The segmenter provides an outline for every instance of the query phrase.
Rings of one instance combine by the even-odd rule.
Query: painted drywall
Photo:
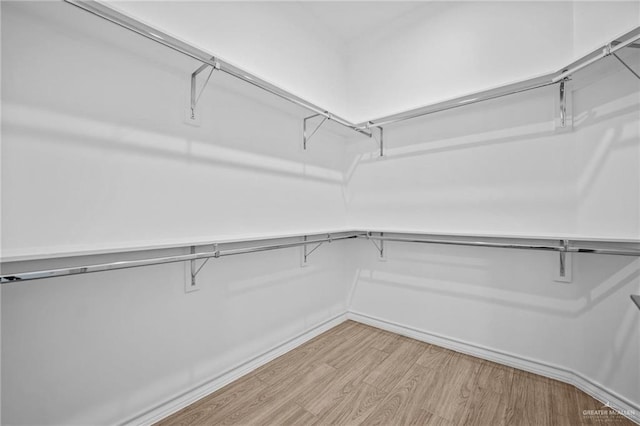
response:
[[[211,260],[198,275],[201,290],[189,293],[184,292],[185,264],[174,264],[2,286],[2,338],[3,422],[14,425],[120,424],[203,384],[230,369],[345,311],[346,292],[342,260],[346,254],[338,242],[329,250],[315,251],[309,266],[300,268],[300,248]],[[40,267],[60,265],[54,262],[39,261],[29,265]],[[112,261],[122,256],[98,256],[95,262]],[[154,256],[165,253],[143,253],[138,256]]]
[[[577,59],[608,43],[613,39],[640,25],[640,2],[634,1],[575,1],[573,5],[573,51],[574,59]]]
[[[340,47],[343,42],[317,23],[307,9],[295,2],[243,2],[221,1],[209,2],[193,1],[133,2],[125,1],[108,3],[129,15],[146,22],[216,55],[325,108],[338,115],[344,115],[347,111],[345,92],[346,88],[345,58]]]
[[[554,86],[427,116],[385,128],[385,158],[378,158],[375,145],[352,139],[346,171],[349,225],[368,229],[470,234],[592,237],[639,240],[640,228],[640,82],[612,57],[574,76],[570,88],[574,125],[568,132],[558,127],[558,86]],[[396,243],[385,244],[386,261],[378,261],[375,248],[366,241],[351,249],[358,257],[353,278],[350,310],[413,329],[570,370],[591,380],[637,411],[640,406],[640,335],[637,331],[638,312],[628,296],[640,290],[640,261],[634,258],[580,254],[573,257],[573,280],[570,284],[553,281],[559,267],[558,255],[541,252]],[[388,41],[388,48],[401,53],[410,50],[412,59],[394,61],[396,69],[408,70],[409,76],[398,88],[397,98],[406,103],[420,97],[421,87],[415,65],[421,58],[440,65],[447,57],[429,46],[409,48],[405,42],[426,31],[446,30],[446,25],[431,20],[428,28],[410,28]],[[640,69],[640,53],[628,48],[620,54],[635,69]],[[438,79],[443,92],[455,82],[466,85],[453,69],[450,77]],[[463,56],[465,71],[475,69],[473,54]],[[396,85],[389,81],[371,95],[370,100]],[[520,60],[513,51],[505,68]],[[402,89],[416,86],[415,95]],[[587,31],[585,21],[579,31]]]
[[[201,120],[201,127],[185,125],[189,102],[191,72],[197,68],[196,62],[65,3],[20,5],[8,3],[4,26],[3,73],[3,256],[80,251],[96,248],[130,247],[255,235],[289,233],[341,228],[344,224],[345,209],[342,191],[342,129],[333,123],[316,134],[307,152],[302,151],[302,118],[310,113],[222,73],[214,73],[196,108]]]
[[[640,24],[640,10],[637,2],[457,2],[429,2],[382,27],[374,34],[351,44],[347,70],[348,103],[352,119],[357,122],[375,118],[556,71],[576,59]]]
[[[2,256],[57,255],[77,251],[155,245],[192,239],[197,241],[342,227],[345,217],[342,181],[342,131],[329,125],[316,135],[308,152],[302,152],[302,118],[308,113],[216,72],[198,104],[201,127],[184,125],[188,101],[190,75],[197,63],[63,2],[2,2]],[[2,424],[118,424],[197,387],[220,374],[345,311],[346,292],[343,262],[346,256],[338,242],[314,251],[308,267],[300,268],[300,248],[211,260],[197,276],[202,290],[185,294],[185,263],[2,286]],[[61,267],[70,263],[96,263],[173,254],[176,249],[79,258],[67,258],[4,265],[2,270]]]

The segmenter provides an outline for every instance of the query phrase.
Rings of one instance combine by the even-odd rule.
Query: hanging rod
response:
[[[32,280],[66,276],[131,268],[189,261],[229,256],[296,247],[355,238],[366,234],[357,232],[349,232],[345,235],[333,236],[329,235],[325,238],[306,239],[303,241],[269,244],[243,248],[210,251],[181,255],[168,256],[106,263],[36,271],[14,273],[0,276],[0,284],[6,284]]]
[[[638,34],[639,29],[637,28],[623,37],[625,41],[615,40],[602,47],[598,54],[594,52],[566,67],[567,70],[563,72],[553,79],[553,83],[558,82],[565,78],[586,67],[602,59],[615,53],[619,50],[628,46],[639,40],[640,40],[640,34]],[[630,36],[629,34],[635,34]]]
[[[544,76],[526,80],[475,93],[433,104],[382,117],[360,124],[360,126],[384,126],[439,112],[469,105],[540,88],[556,84],[551,80],[555,73]]]
[[[622,248],[590,247],[583,246],[584,242],[574,240],[562,239],[558,239],[559,244],[545,244],[501,242],[495,240],[511,239],[517,239],[512,237],[488,237],[433,235],[425,234],[415,237],[380,236],[372,232],[367,232],[365,236],[369,240],[435,244],[467,246],[499,248],[522,249],[532,250],[553,251],[569,253],[584,253],[608,255],[640,256],[640,247],[636,249]],[[455,237],[472,238],[475,240],[456,240]],[[516,238],[523,240],[532,240],[533,238]],[[400,233],[391,233],[395,234],[408,235]],[[543,240],[551,240],[551,238],[546,238]],[[598,243],[608,243],[603,241]],[[486,241],[479,241],[483,239]]]
[[[183,54],[218,69],[223,72],[304,108],[323,116],[343,126],[371,137],[371,132],[365,127],[361,127],[281,88],[222,60],[207,52],[191,45],[151,26],[147,25],[94,0],[64,0],[65,2],[118,25]]]
[[[640,26],[619,38],[565,67],[560,71],[535,78],[529,79],[437,103],[366,121],[359,124],[355,124],[254,75],[224,61],[202,50],[132,18],[94,0],[63,0],[66,2],[188,56],[284,99],[355,131],[372,137],[371,127],[375,126],[380,127],[438,112],[536,89],[559,83],[566,80],[574,73],[625,47],[637,47],[636,43],[640,38]]]
[[[498,240],[537,240],[552,241],[552,238],[540,238],[476,236],[420,234],[397,232],[384,233],[367,231],[344,231],[335,236],[329,235],[325,238],[317,238],[309,239],[307,235],[292,236],[287,238],[308,238],[302,241],[267,244],[233,249],[207,251],[188,254],[150,258],[137,260],[119,261],[108,263],[78,266],[46,270],[42,270],[0,275],[0,283],[5,284],[31,280],[131,268],[222,257],[288,248],[320,244],[327,242],[357,238],[366,238],[370,240],[467,246],[552,251],[564,253],[586,253],[606,255],[640,256],[640,248],[613,248],[584,246],[594,241],[558,239],[559,244],[502,242]],[[613,244],[617,241],[595,241],[600,244]],[[228,241],[217,245],[235,243]],[[218,246],[213,244],[199,244],[199,246],[209,245]],[[474,240],[464,240],[455,238],[466,238]],[[245,244],[251,241],[240,241]]]
[[[494,99],[544,87],[560,83],[567,80],[576,72],[626,47],[637,47],[635,42],[640,40],[640,26],[601,48],[596,50],[561,69],[561,71],[551,73],[538,77],[521,81],[474,93],[437,103],[373,119],[359,124],[361,128],[369,126],[384,126],[439,112]]]

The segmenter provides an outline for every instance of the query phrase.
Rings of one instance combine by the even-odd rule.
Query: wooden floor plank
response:
[[[250,415],[242,419],[239,423],[247,425],[310,425],[317,422],[317,417],[305,410],[293,401],[289,400],[283,404],[281,404],[269,409],[258,410]]]
[[[365,382],[386,392],[390,392],[393,388],[416,362],[427,348],[428,345],[415,341],[403,341],[391,352],[387,358],[364,379]]]
[[[268,387],[255,377],[249,376],[241,379],[221,389],[163,420],[158,423],[158,425],[182,425],[205,424],[213,424],[228,414],[232,414],[235,410],[240,409],[246,404],[246,401],[251,399]]]
[[[355,425],[359,424],[377,407],[380,402],[386,395],[386,393],[372,386],[362,382],[356,386],[339,401],[326,408],[318,417],[317,425],[332,425],[336,424],[345,425]]]
[[[488,388],[476,387],[471,393],[465,410],[458,424],[465,425],[491,425],[496,426],[505,425],[507,420],[507,413],[508,403],[506,394],[499,394]]]
[[[433,345],[428,345],[425,350],[417,361],[418,364],[428,368],[439,369],[443,368],[447,364],[449,360],[455,353],[455,352],[444,348]]]
[[[336,374],[319,383],[314,387],[300,393],[296,398],[296,402],[314,415],[321,415],[325,410],[329,410],[332,406],[338,404],[352,392],[360,386],[367,374],[390,355],[374,349],[370,349],[366,351],[362,351],[357,363],[348,367],[337,369]]]
[[[553,424],[551,416],[550,385],[550,379],[528,373],[518,372],[513,375],[513,379],[509,399],[506,420],[506,424],[513,425],[535,425],[544,426]]]
[[[409,424],[419,424],[431,418],[432,414],[422,409],[423,401],[429,394],[432,389],[432,384],[431,380],[434,375],[434,371],[426,368],[417,364],[413,364],[407,372],[391,390],[387,396],[363,423],[368,425]]]
[[[340,345],[336,346],[333,350],[321,355],[324,362],[336,368],[340,368],[354,363],[362,353],[370,349],[377,336],[375,330],[364,329],[360,329],[359,332],[351,332],[349,336],[345,336],[345,341]]]
[[[293,375],[276,384],[265,387],[251,398],[246,398],[244,407],[237,409],[232,413],[220,418],[216,419],[216,425],[225,425],[243,423],[253,423],[253,418],[267,417],[281,411],[285,405],[292,401],[294,402],[297,395],[309,389],[315,389],[318,383],[323,383],[332,380],[336,373],[336,369],[326,364],[318,365],[306,365]]]
[[[324,354],[339,350],[346,341],[353,335],[362,331],[358,329],[354,330],[355,326],[343,326],[344,323],[309,341],[294,350],[283,355],[255,370],[252,374],[258,377],[260,380],[269,384],[274,384],[281,381],[286,377],[291,375],[303,365],[318,364],[326,363],[323,359]]]
[[[487,389],[498,394],[506,394],[510,392],[513,379],[514,369],[489,361],[482,361],[477,378],[477,386],[482,389]]]
[[[411,339],[351,321],[347,321],[163,420],[159,425],[321,425],[469,425],[576,425],[588,424],[633,425],[629,420],[570,385],[540,376]],[[589,410],[608,413],[604,415],[590,415]]]
[[[462,419],[469,399],[480,370],[481,361],[475,358],[460,353],[456,353],[448,358],[447,363],[436,371],[436,381],[441,387],[437,393],[433,393],[423,404],[423,408],[429,412],[458,424]]]
[[[381,351],[389,353],[393,352],[406,338],[397,334],[381,330],[380,329],[376,339],[372,344],[372,347]]]

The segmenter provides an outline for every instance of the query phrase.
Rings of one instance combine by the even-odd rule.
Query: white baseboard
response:
[[[361,313],[349,311],[347,315],[348,319],[428,343],[487,360],[561,381],[572,385],[624,415],[634,422],[640,425],[640,407],[598,383],[581,374],[556,365],[549,364],[471,343],[418,329]]]
[[[347,320],[347,313],[344,312],[310,328],[303,332],[281,343],[262,353],[233,367],[210,379],[205,383],[183,393],[122,423],[124,425],[151,425],[159,421],[236,380],[265,364],[286,353],[328,330]]]

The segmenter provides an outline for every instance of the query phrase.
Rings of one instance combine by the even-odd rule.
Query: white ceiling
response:
[[[344,44],[351,44],[361,38],[374,33],[385,26],[389,25],[394,21],[409,14],[416,8],[424,7],[429,2],[411,1],[300,1],[295,3],[303,11],[302,16],[314,20],[316,25],[325,31],[327,37],[331,37]]]

